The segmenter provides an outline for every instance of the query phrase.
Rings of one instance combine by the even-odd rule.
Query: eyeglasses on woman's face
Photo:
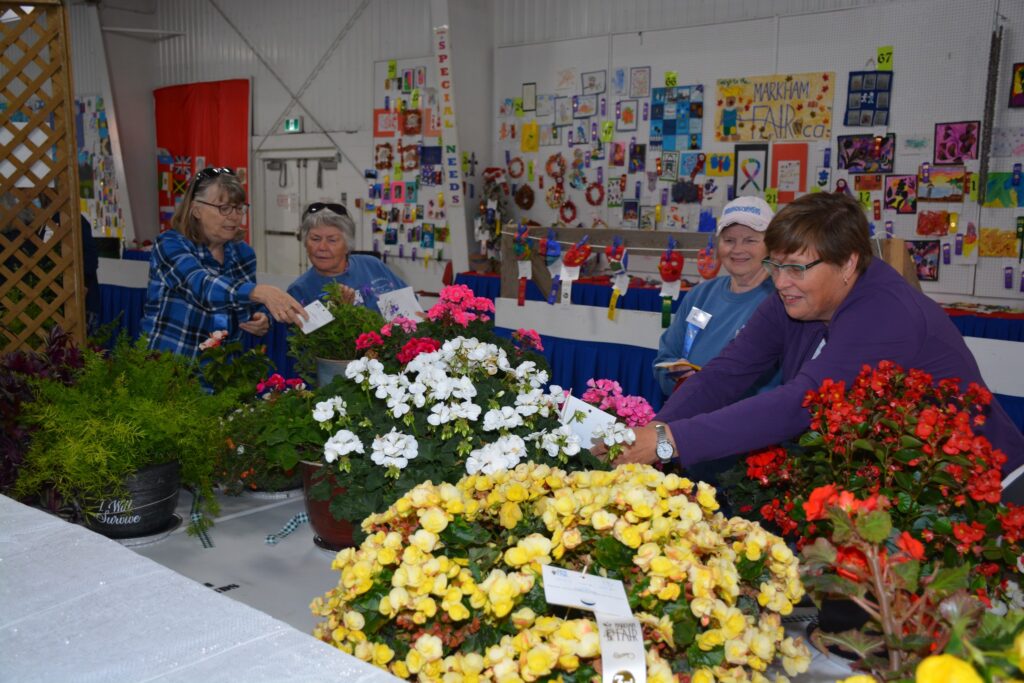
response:
[[[302,220],[303,220],[310,215],[325,210],[329,210],[338,215],[343,216],[349,215],[348,214],[346,207],[337,203],[330,203],[316,202],[309,205],[302,214]]]
[[[216,204],[195,198],[194,202],[215,208],[219,211],[220,215],[225,217],[229,216],[232,212],[237,212],[240,216],[245,216],[248,210],[249,205],[244,203],[242,204]]]
[[[806,271],[815,266],[824,262],[822,259],[817,259],[807,264],[782,264],[769,259],[764,259],[760,262],[770,276],[774,279],[779,275],[784,272],[793,280],[801,280],[805,277]]]
[[[194,198],[197,192],[198,187],[204,182],[211,180],[221,175],[237,175],[230,168],[222,167],[209,167],[201,170],[193,177],[191,188],[191,196]]]

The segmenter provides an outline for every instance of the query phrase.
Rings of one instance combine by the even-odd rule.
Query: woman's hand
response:
[[[626,448],[612,464],[617,465],[633,463],[644,464],[654,464],[658,459],[655,451],[657,443],[657,434],[652,423],[643,427],[634,427],[633,430],[636,436],[634,443]]]
[[[350,287],[340,284],[339,283],[340,298],[341,302],[348,304],[352,304],[355,302],[356,290]]]
[[[242,330],[256,336],[263,336],[270,330],[270,321],[266,314],[262,312],[257,312],[248,321],[240,323],[239,326]]]
[[[273,286],[259,284],[253,289],[250,297],[253,301],[265,305],[274,319],[279,322],[299,324],[308,318],[309,314],[299,302],[282,290]]]

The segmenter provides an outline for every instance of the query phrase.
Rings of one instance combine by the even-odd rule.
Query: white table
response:
[[[326,681],[353,680],[385,683],[396,680],[385,672],[349,656],[276,619],[187,578],[100,535],[0,496],[0,681],[188,681]],[[322,592],[321,586],[305,586],[309,599]],[[183,539],[194,545],[193,554],[206,553],[194,539]],[[226,544],[227,533],[214,536]],[[330,561],[321,561],[328,575]]]

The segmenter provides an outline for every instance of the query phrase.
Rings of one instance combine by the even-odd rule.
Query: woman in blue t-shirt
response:
[[[286,291],[305,305],[324,296],[323,287],[330,282],[338,282],[350,301],[379,312],[378,297],[382,294],[406,287],[405,283],[395,275],[376,257],[351,253],[355,230],[355,226],[345,207],[339,204],[326,204],[317,202],[310,205],[304,212],[299,237],[306,249],[311,268],[292,283]]]
[[[669,368],[657,366],[682,359],[699,367],[711,360],[734,338],[763,300],[776,290],[761,263],[767,256],[763,234],[774,215],[767,202],[755,197],[740,197],[726,205],[717,224],[717,250],[719,259],[728,274],[697,285],[685,295],[669,328],[662,334],[653,370],[664,394],[671,394],[679,381],[694,371],[684,366]],[[753,390],[759,391],[779,384],[779,373],[774,371],[765,376]]]

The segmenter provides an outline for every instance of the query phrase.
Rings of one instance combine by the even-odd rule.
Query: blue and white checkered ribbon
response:
[[[193,491],[193,500],[190,517],[191,523],[196,530],[196,534],[205,549],[212,548],[214,545],[208,533],[202,526],[203,518],[203,514],[200,509],[201,495],[198,491]]]
[[[300,525],[309,521],[308,513],[301,512],[291,518],[278,533],[266,535],[265,543],[271,545],[276,545],[282,539],[294,532]]]

